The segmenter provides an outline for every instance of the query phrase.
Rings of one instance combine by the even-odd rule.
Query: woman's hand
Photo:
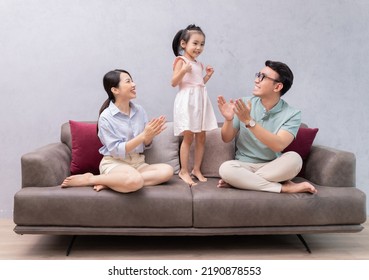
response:
[[[152,141],[154,137],[161,133],[162,131],[166,129],[165,123],[166,125],[166,120],[165,116],[160,116],[160,117],[152,119],[147,123],[145,128],[143,132],[144,138],[144,143],[145,145],[149,145]]]
[[[223,96],[218,96],[217,101],[219,110],[223,117],[228,121],[232,121],[234,117],[234,110],[235,104],[232,98],[228,104]]]

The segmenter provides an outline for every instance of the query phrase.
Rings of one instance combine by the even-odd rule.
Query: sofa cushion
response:
[[[71,174],[79,174],[88,172],[92,172],[94,174],[99,174],[99,164],[103,156],[99,153],[99,149],[102,145],[97,135],[97,123],[76,122],[78,121],[69,120],[71,136],[72,146],[72,156],[70,168]]]
[[[173,176],[168,182],[157,186],[147,186],[136,192],[126,194],[113,191],[108,189],[97,192],[91,187],[62,188],[58,186],[46,187],[31,187],[23,188],[15,194],[14,203],[14,220],[17,225],[40,226],[89,227],[159,227],[192,227],[192,200],[191,189],[177,176]]]
[[[296,136],[296,137],[289,146],[286,147],[283,152],[294,151],[298,153],[302,158],[303,160],[307,159],[314,140],[319,129],[318,128],[314,128],[300,127]]]
[[[242,190],[234,188],[216,188],[217,179],[209,178],[208,182],[199,184],[192,188],[194,216],[194,227],[206,228],[229,227],[255,227],[278,226],[302,226],[335,225],[360,224],[366,221],[365,203],[366,199],[365,194],[359,189],[352,187],[339,187],[317,186],[318,194],[300,193],[289,194],[287,193],[275,193],[246,190]],[[299,178],[295,181],[300,182],[304,180]]]
[[[201,167],[202,174],[206,177],[219,177],[219,168],[222,163],[229,160],[233,160],[235,156],[235,142],[233,141],[226,143],[222,141],[221,134],[221,127],[213,130],[206,133],[205,150]],[[191,147],[190,154],[189,165],[190,171],[192,170],[194,161],[194,155],[195,143],[193,143]]]
[[[180,168],[179,159],[179,151],[178,153],[179,145],[179,136],[174,136],[173,123],[168,121],[166,124],[166,129],[161,133],[154,138],[151,148],[144,151],[145,157],[145,162],[149,164],[160,163],[166,163],[172,166],[174,170],[175,174],[178,174]]]

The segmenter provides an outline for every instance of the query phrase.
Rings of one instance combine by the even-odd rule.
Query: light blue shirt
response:
[[[251,99],[251,117],[260,125],[274,134],[277,134],[279,130],[284,130],[290,132],[295,138],[301,123],[301,111],[290,107],[282,98],[271,110],[267,111],[263,105],[260,98],[255,96],[251,98],[243,98],[243,100],[247,105],[247,100]],[[275,159],[282,154],[279,152],[274,152],[256,138],[252,132],[242,123],[241,123],[236,115],[235,116],[233,122],[233,127],[239,130],[239,133],[236,137],[236,159],[244,162],[255,163],[260,163],[269,162]]]
[[[126,143],[140,134],[144,129],[148,121],[147,115],[142,106],[130,102],[130,115],[123,114],[116,106],[113,102],[110,102],[109,107],[104,110],[101,114],[98,121],[98,128],[99,126],[98,136],[103,146],[99,150],[101,155],[124,159],[126,156]],[[142,153],[146,146],[142,143],[134,149],[131,153]]]

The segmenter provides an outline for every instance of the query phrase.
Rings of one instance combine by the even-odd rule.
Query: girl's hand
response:
[[[183,62],[181,70],[182,71],[185,73],[191,72],[192,71],[192,67],[191,63],[184,61]]]
[[[206,72],[206,74],[204,78],[203,78],[205,85],[209,79],[210,79],[214,72],[214,71],[213,67],[209,66],[207,66],[205,70]]]
[[[157,118],[155,118],[153,119],[148,122],[143,132],[144,136],[144,144],[147,145],[151,143],[154,137],[161,133],[166,128],[165,123],[166,125],[166,120],[165,116],[161,116]]]
[[[231,99],[229,103],[227,103],[223,96],[218,96],[217,101],[219,110],[223,116],[227,121],[232,121],[234,117],[234,112],[235,104],[233,100]]]
[[[211,66],[207,66],[205,70],[206,71],[206,75],[210,78],[212,76],[214,72],[214,68]]]

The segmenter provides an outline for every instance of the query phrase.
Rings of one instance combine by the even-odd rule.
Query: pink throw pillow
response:
[[[318,131],[320,129],[316,128],[310,128],[300,127],[296,136],[296,137],[289,146],[285,148],[283,152],[294,151],[298,153],[302,158],[303,160],[307,159],[310,152],[311,147]]]
[[[95,174],[99,174],[99,166],[102,156],[99,152],[99,148],[103,147],[97,135],[97,123],[78,122],[70,120],[69,122],[70,124],[72,143],[72,158],[70,168],[71,174],[80,174],[88,172]]]

